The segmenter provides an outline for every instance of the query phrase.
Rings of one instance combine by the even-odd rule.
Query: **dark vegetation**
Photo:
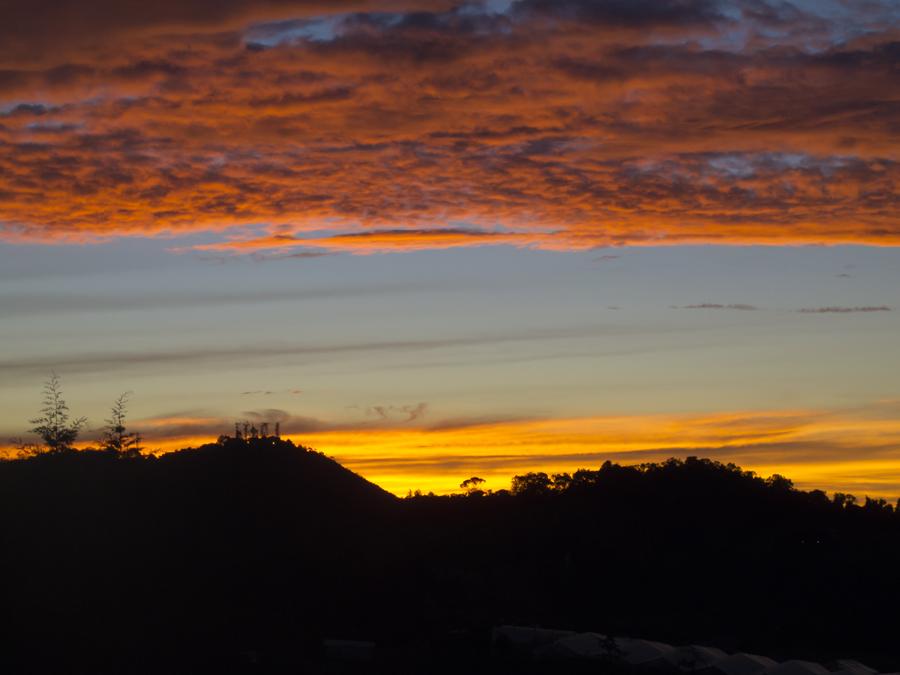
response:
[[[509,664],[488,649],[489,628],[500,623],[595,631],[678,643],[698,643],[786,658],[857,658],[883,670],[899,669],[897,608],[900,595],[900,517],[886,504],[798,491],[783,477],[763,480],[734,466],[696,458],[630,467],[606,463],[598,470],[556,475],[532,474],[515,478],[511,490],[488,494],[474,476],[463,483],[464,494],[451,497],[417,496],[399,500],[323,455],[274,437],[241,439],[221,437],[217,443],[152,458],[130,450],[133,445],[75,452],[69,443],[0,465],[0,673],[300,673],[354,668],[324,659],[323,639],[371,640],[377,644],[376,661],[359,667],[367,672],[416,673],[467,672],[563,672],[558,664],[540,671],[537,664]]]

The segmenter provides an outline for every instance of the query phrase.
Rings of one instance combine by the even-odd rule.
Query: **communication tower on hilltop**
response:
[[[274,422],[274,434],[270,435],[269,429],[270,427],[270,422],[260,422],[259,427],[247,421],[241,422],[236,421],[234,424],[234,439],[247,441],[254,439],[281,438],[280,433],[280,421]]]

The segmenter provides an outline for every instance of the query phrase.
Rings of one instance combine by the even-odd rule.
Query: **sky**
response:
[[[900,191],[900,4],[894,0],[526,0],[460,3],[449,0],[142,2],[131,0],[0,2],[0,127],[0,440],[23,437],[40,407],[42,383],[55,371],[74,414],[89,417],[88,441],[95,436],[117,395],[130,391],[129,417],[151,451],[164,451],[213,439],[239,420],[275,422],[295,441],[315,447],[398,495],[414,489],[450,492],[472,474],[499,490],[516,473],[596,467],[607,459],[629,463],[698,455],[790,476],[801,487],[900,497]]]

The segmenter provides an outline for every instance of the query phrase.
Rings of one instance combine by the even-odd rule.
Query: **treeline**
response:
[[[492,490],[484,488],[485,479],[475,476],[466,479],[459,485],[463,492],[450,495],[449,498],[504,498],[512,496],[535,500],[550,499],[563,496],[571,497],[612,490],[618,490],[627,485],[637,486],[669,481],[698,483],[711,482],[738,485],[742,487],[768,490],[774,493],[795,493],[813,503],[834,508],[900,515],[900,498],[894,506],[883,498],[865,497],[861,504],[854,494],[835,492],[830,499],[824,490],[798,491],[792,480],[777,473],[764,478],[733,463],[725,463],[710,459],[690,456],[685,459],[671,458],[661,462],[649,462],[632,465],[621,465],[607,460],[597,469],[579,469],[573,473],[563,472],[558,473],[532,472],[513,476],[510,489]],[[419,490],[407,493],[407,499],[439,498],[433,493],[424,494]]]

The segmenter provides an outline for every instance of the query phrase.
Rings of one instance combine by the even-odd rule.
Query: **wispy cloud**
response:
[[[425,282],[413,284],[371,284],[363,286],[341,286],[317,288],[272,288],[250,291],[232,290],[228,292],[210,289],[180,289],[174,293],[172,289],[146,290],[125,294],[121,292],[102,292],[80,293],[20,291],[10,292],[0,292],[0,309],[4,316],[19,316],[49,314],[55,315],[86,312],[109,312],[171,310],[201,307],[298,302],[419,293],[424,291],[439,292],[446,288]]]
[[[302,390],[298,389],[289,389],[287,390],[280,390],[276,391],[270,390],[251,390],[240,392],[240,396],[269,396],[277,394],[289,394],[292,396],[296,396],[302,394]]]
[[[892,311],[891,307],[883,305],[863,305],[859,306],[828,306],[796,309],[791,311],[804,314],[841,314],[887,312]],[[717,303],[699,303],[679,306],[675,305],[671,306],[672,309],[707,310],[763,311],[761,307],[752,304],[738,303],[721,304]]]
[[[714,303],[702,303],[698,304],[693,304],[675,308],[688,309],[726,310],[749,311],[755,311],[759,309],[757,306],[749,304],[741,303],[722,304]]]
[[[810,308],[802,308],[795,311],[800,313],[811,314],[840,314],[861,313],[884,312],[892,311],[891,307],[881,305],[877,306],[830,306]]]
[[[258,256],[260,250],[267,251],[282,249],[291,249],[298,246],[311,246],[327,249],[321,253],[305,251],[298,254],[272,254],[281,257],[297,255],[304,257],[340,252],[363,253],[382,253],[426,249],[437,249],[500,244],[521,246],[538,244],[542,238],[539,233],[481,230],[473,228],[438,228],[420,229],[411,228],[407,229],[380,229],[315,237],[298,237],[283,235],[248,238],[236,237],[227,241],[193,246],[186,250],[214,251],[239,253],[249,251]]]
[[[427,410],[428,406],[424,401],[416,404],[400,405],[376,405],[368,407],[366,410],[367,415],[373,415],[382,420],[393,420],[398,419],[404,422],[412,422],[418,420],[424,416]]]
[[[283,364],[286,359],[300,360],[314,357],[319,361],[327,357],[345,357],[367,354],[421,352],[445,349],[461,349],[490,345],[569,340],[601,335],[624,334],[627,330],[614,327],[585,325],[550,329],[535,329],[519,332],[451,336],[431,338],[335,343],[331,342],[326,344],[286,342],[270,344],[247,344],[231,346],[198,346],[166,351],[137,351],[76,353],[0,360],[0,374],[4,377],[42,377],[52,370],[62,373],[97,373],[123,369],[191,367],[197,369],[227,362],[231,365],[237,360],[245,367],[254,364],[277,361]]]

